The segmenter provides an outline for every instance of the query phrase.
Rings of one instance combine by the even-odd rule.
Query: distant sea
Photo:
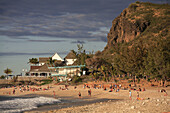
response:
[[[70,50],[74,50],[77,51],[77,44],[83,44],[84,48],[88,54],[88,52],[90,52],[94,51],[95,52],[99,50],[102,51],[106,45],[107,44],[105,41],[92,39],[78,39],[72,38],[74,39],[66,38],[50,37],[30,36],[25,36],[15,37],[9,36],[11,37],[5,36],[0,36],[0,76],[5,74],[4,71],[6,68],[10,68],[13,72],[13,74],[17,75],[22,73],[23,74],[27,71],[29,70],[29,66],[28,62],[30,58],[49,57],[51,57],[54,53],[58,53],[63,59],[70,51]]]

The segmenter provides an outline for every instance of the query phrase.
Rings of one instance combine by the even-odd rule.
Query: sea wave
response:
[[[56,99],[47,97],[36,97],[34,98],[19,98],[11,100],[0,101],[0,109],[1,113],[19,113],[27,110],[31,110],[36,108],[41,105],[54,104],[62,101],[58,100],[60,99]]]

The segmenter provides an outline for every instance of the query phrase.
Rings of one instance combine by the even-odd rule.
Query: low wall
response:
[[[12,80],[2,79],[0,79],[0,84],[7,84],[11,83]]]
[[[21,81],[27,81],[40,80],[47,79],[49,77],[38,77],[26,76],[18,76],[18,79],[16,80]]]
[[[47,77],[39,77],[25,76],[18,76],[17,82],[18,81],[30,81],[41,80],[49,78]],[[9,84],[14,80],[11,79],[0,79],[0,84]]]

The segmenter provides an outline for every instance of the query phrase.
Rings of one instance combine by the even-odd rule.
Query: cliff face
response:
[[[168,41],[170,38],[170,32],[169,34],[170,26],[170,5],[166,4],[154,4],[146,2],[147,3],[141,2],[135,2],[137,3],[130,4],[129,7],[124,10],[123,11],[119,16],[112,21],[112,26],[107,36],[108,41],[106,46],[102,52],[96,52],[96,53],[93,58],[88,59],[86,60],[86,64],[90,66],[94,65],[95,68],[98,64],[95,62],[100,62],[100,60],[103,61],[103,60],[108,62],[114,64],[113,60],[115,56],[114,56],[116,52],[117,51],[121,50],[122,47],[126,48],[130,48],[137,45],[141,43],[143,47],[152,48],[153,45],[159,41],[158,39],[164,39]]]
[[[166,5],[162,5],[147,3],[143,3],[137,2],[132,4],[121,13],[118,17],[113,20],[111,29],[107,36],[108,41],[107,46],[106,46],[104,51],[105,51],[114,47],[115,43],[121,43],[128,42],[132,41],[138,37],[147,37],[153,35],[151,36],[156,36],[160,35],[162,31],[167,33],[168,27],[169,26],[165,26],[161,25],[161,23],[166,25],[166,24],[170,23],[168,21],[169,16],[170,18],[169,11],[169,5],[165,4]],[[145,33],[145,31],[151,33],[149,34]]]

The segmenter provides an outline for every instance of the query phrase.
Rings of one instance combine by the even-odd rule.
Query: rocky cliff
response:
[[[138,38],[146,38],[155,37],[155,38],[159,36],[167,37],[170,36],[169,34],[169,30],[170,20],[169,22],[170,14],[170,5],[166,4],[161,4],[163,5],[148,3],[137,2],[132,4],[121,13],[118,17],[113,20],[111,29],[107,36],[108,42],[106,47],[105,48],[104,52],[112,48],[113,48],[116,43],[126,43],[131,42]]]
[[[108,41],[106,46],[102,52],[98,51],[93,57],[94,58],[87,59],[86,62],[87,66],[92,67],[93,64],[95,68],[97,64],[96,62],[101,62],[99,66],[103,64],[103,60],[108,62],[112,64],[114,64],[113,58],[114,60],[116,51],[119,51],[122,47],[126,48],[130,48],[141,43],[141,41],[143,45],[148,48],[153,48],[155,43],[159,42],[159,40],[163,39],[167,39],[167,43],[170,38],[170,36],[169,29],[170,31],[170,5],[166,4],[154,4],[146,2],[137,2],[129,5],[129,7],[123,10],[123,12],[116,18],[112,21],[112,26],[107,36]]]

